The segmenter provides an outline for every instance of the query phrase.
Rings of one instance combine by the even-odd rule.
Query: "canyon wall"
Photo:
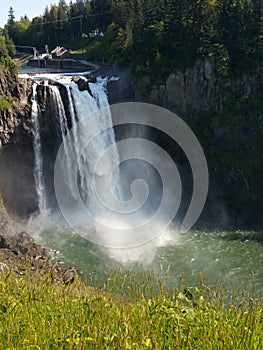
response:
[[[205,58],[196,62],[195,66],[183,72],[179,72],[169,75],[164,83],[160,85],[155,84],[148,78],[136,78],[128,72],[120,73],[120,80],[108,82],[108,96],[111,104],[120,102],[135,101],[152,103],[165,107],[184,119],[193,130],[201,143],[207,158],[210,176],[209,196],[201,219],[205,222],[219,223],[233,227],[255,227],[261,225],[263,210],[262,198],[263,156],[262,129],[263,131],[262,80],[262,71],[258,71],[255,75],[245,76],[237,80],[229,79],[217,81],[214,60]],[[0,70],[0,98],[12,104],[1,109],[0,126],[0,193],[9,212],[24,217],[36,211],[38,207],[34,175],[34,157],[31,110],[32,88],[33,80],[21,80],[14,75]],[[61,141],[59,121],[49,96],[49,90],[43,85],[38,85],[39,115],[42,142],[43,164],[46,187],[50,193],[47,197],[52,198],[53,186],[53,169],[57,151]],[[183,152],[176,145],[158,133],[152,135],[152,140],[166,149],[177,163],[182,177],[185,201],[181,209],[183,215],[191,198],[192,180],[189,164]],[[120,139],[125,130],[116,130],[116,138]],[[66,95],[61,87],[61,95],[67,107]]]
[[[31,113],[32,80],[19,79],[16,75],[0,69],[0,97],[3,104],[0,110],[0,191],[7,210],[12,213],[21,216],[26,216],[37,210],[37,198],[35,189],[34,172],[34,160]]]
[[[263,174],[263,80],[263,70],[259,69],[253,74],[243,76],[236,79],[231,78],[217,79],[214,58],[204,58],[197,61],[195,65],[184,72],[171,73],[162,84],[156,84],[147,77],[137,78],[127,72],[120,73],[120,80],[110,82],[108,86],[110,104],[132,101],[151,103],[169,109],[183,119],[193,130],[200,142],[206,155],[209,168],[210,179],[208,200],[201,218],[204,222],[218,223],[228,227],[262,227],[263,204],[262,200],[263,186],[262,182]],[[186,198],[190,196],[192,182],[191,177],[186,175],[188,164],[187,160],[182,158],[181,151],[173,144],[161,141],[161,145],[166,148],[180,167]],[[157,136],[155,140],[162,138]]]

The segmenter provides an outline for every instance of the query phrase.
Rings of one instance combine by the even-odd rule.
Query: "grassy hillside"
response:
[[[52,269],[36,278],[36,273],[28,275],[23,279],[1,265],[0,284],[0,349],[164,349],[243,349],[263,349],[263,313],[262,304],[251,295],[244,293],[242,297],[242,301],[236,302],[234,296],[230,302],[230,306],[226,308],[223,301],[223,291],[213,291],[203,285],[201,279],[199,288],[181,287],[168,294],[161,282],[155,279],[155,291],[151,298],[146,296],[148,287],[153,288],[153,275],[145,274],[145,280],[139,283],[137,274],[128,275],[121,271],[112,275],[108,279],[118,293],[106,293],[99,289],[91,289],[78,280],[69,285],[52,282]]]

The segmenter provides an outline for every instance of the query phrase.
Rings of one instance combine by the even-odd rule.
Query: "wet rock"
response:
[[[65,284],[69,284],[73,282],[75,277],[77,273],[75,269],[71,268],[67,269],[63,272],[63,281]]]
[[[6,240],[7,239],[1,236],[0,239],[0,249],[3,249],[8,248],[9,250],[10,246]]]
[[[91,96],[93,96],[89,86],[89,81],[85,79],[82,77],[73,77],[72,80],[75,84],[77,84],[78,87],[80,91],[88,91]]]
[[[44,248],[31,237],[27,232],[23,231],[18,234],[14,236],[10,237],[9,241],[10,241],[12,247],[13,247],[20,253],[24,255],[24,254],[28,254],[33,257],[40,256],[38,255],[45,256],[47,255],[47,250]]]
[[[51,256],[52,252],[42,246],[33,239],[27,232],[24,231],[10,237],[4,237],[0,235],[0,253],[1,259],[0,266],[0,270],[4,272],[9,273],[11,269],[22,277],[30,271],[36,279],[43,275],[50,274],[51,280],[55,283],[61,283],[68,284],[73,283],[78,273],[74,268],[68,268],[61,265],[60,261],[56,260]]]
[[[95,75],[90,75],[86,77],[89,83],[96,83],[97,79]]]

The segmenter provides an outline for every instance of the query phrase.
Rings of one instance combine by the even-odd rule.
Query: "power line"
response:
[[[14,43],[14,47],[15,46],[21,48],[28,48],[33,49],[36,47],[29,46],[15,45]],[[13,45],[5,45],[8,46],[13,46]]]
[[[78,19],[82,20],[83,17],[88,18],[86,17],[99,16],[112,13],[114,11],[107,11],[107,12],[91,14],[84,15],[80,15],[72,17],[67,17],[69,18],[62,19],[51,21],[44,22],[38,23],[32,23],[29,25],[34,26],[45,25],[55,23],[68,22],[72,20]]]

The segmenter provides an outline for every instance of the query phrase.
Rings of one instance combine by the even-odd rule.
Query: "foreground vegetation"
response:
[[[150,273],[145,273],[139,278],[136,273],[130,273],[120,270],[108,277],[104,288],[115,292],[105,292],[101,289],[92,289],[77,279],[71,284],[57,283],[52,283],[52,269],[37,277],[29,273],[26,277],[21,278],[1,266],[3,270],[0,275],[0,349],[214,349],[263,349],[263,313],[262,304],[251,295],[244,293],[241,301],[237,302],[233,296],[228,307],[224,305],[223,290],[216,292],[203,285],[201,276],[199,288],[184,287],[181,280],[181,287],[168,294],[163,284]]]

